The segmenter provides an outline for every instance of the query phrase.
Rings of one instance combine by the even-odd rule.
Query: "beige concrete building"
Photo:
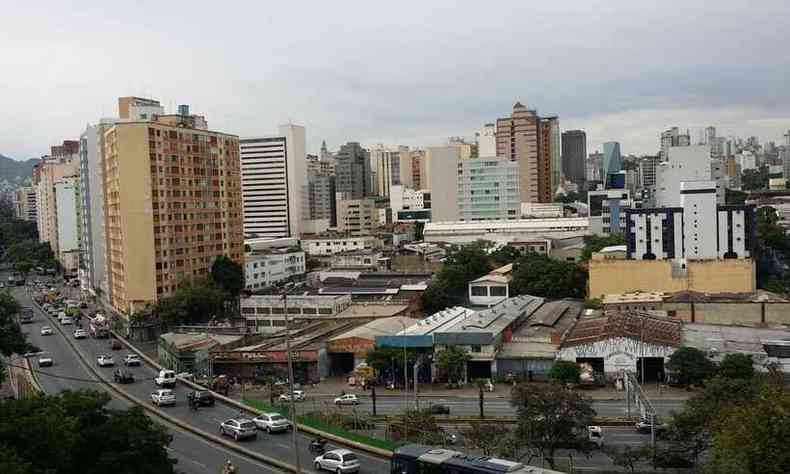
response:
[[[19,187],[13,194],[15,216],[19,219],[33,222],[37,222],[37,190],[35,186]]]
[[[552,202],[553,192],[552,185],[553,167],[560,150],[554,150],[558,145],[557,135],[559,130],[558,121],[556,117],[543,118],[538,116],[536,110],[532,110],[517,102],[513,108],[511,116],[497,119],[496,126],[496,154],[510,159],[519,163],[520,173],[519,188],[522,202]]]
[[[458,204],[457,171],[460,158],[458,148],[449,146],[442,147],[428,147],[421,164],[425,170],[423,188],[431,191],[431,217],[433,222],[454,221],[458,220]]]
[[[59,255],[57,215],[58,211],[56,199],[56,184],[67,177],[79,176],[79,161],[76,153],[72,154],[64,151],[56,156],[49,156],[42,158],[42,162],[38,165],[36,186],[37,216],[37,225],[40,242],[48,242],[55,256]],[[63,146],[54,146],[53,150],[60,151]]]
[[[370,235],[378,220],[378,212],[373,199],[337,199],[337,229],[338,233],[354,236]]]
[[[675,262],[667,260],[631,260],[594,258],[589,261],[589,297],[594,298],[602,298],[606,295],[643,291],[670,293],[685,291],[692,291],[706,293],[753,293],[756,288],[756,269],[753,259],[695,260],[687,260],[684,268]]]
[[[237,136],[201,129],[206,120],[199,116],[188,115],[188,108],[181,106],[178,115],[149,116],[148,121],[128,121],[116,123],[104,132],[104,177],[106,237],[109,301],[117,311],[130,315],[162,297],[170,295],[186,280],[207,277],[215,258],[224,254],[243,265],[243,244],[240,178],[239,143]],[[124,116],[124,102],[120,101],[120,116]]]

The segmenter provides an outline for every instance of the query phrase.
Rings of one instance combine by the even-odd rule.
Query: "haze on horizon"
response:
[[[600,149],[602,141],[620,140],[624,154],[656,153],[659,133],[672,125],[694,130],[713,124],[721,135],[754,136],[779,142],[790,125],[790,72],[788,4],[780,0],[765,0],[756,5],[731,0],[647,2],[615,0],[535,2],[505,1],[489,7],[478,2],[406,1],[379,5],[374,2],[293,2],[270,5],[265,2],[140,2],[111,3],[88,0],[75,5],[46,2],[5,2],[2,6],[4,27],[0,31],[0,153],[19,159],[39,156],[64,139],[76,139],[87,124],[115,114],[117,96],[134,95],[159,99],[170,112],[180,103],[190,104],[193,112],[206,115],[211,129],[247,136],[274,133],[278,124],[291,121],[307,126],[309,152],[316,152],[324,138],[332,150],[347,141],[425,146],[443,144],[450,135],[472,136],[482,124],[508,114],[515,100],[546,114],[559,114],[561,129],[586,129],[589,152]]]

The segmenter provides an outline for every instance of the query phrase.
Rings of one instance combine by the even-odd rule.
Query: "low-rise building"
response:
[[[331,264],[333,269],[340,270],[350,270],[375,271],[386,268],[386,262],[379,250],[370,250],[355,250],[333,254],[331,258]]]
[[[337,199],[337,232],[354,236],[369,235],[374,228],[378,227],[379,217],[375,199]]]
[[[301,244],[303,249],[310,255],[317,256],[328,255],[355,250],[368,250],[381,248],[381,240],[373,236],[359,236],[355,237],[341,236],[322,236],[322,237],[303,239]]]
[[[158,355],[159,364],[178,373],[186,372],[198,375],[210,376],[214,375],[212,362],[209,354],[212,349],[223,346],[230,346],[243,340],[243,335],[225,335],[205,333],[166,333],[159,336]]]
[[[564,207],[563,203],[549,203],[527,202],[522,202],[520,206],[521,208],[521,218],[560,218],[564,216]]]
[[[425,223],[424,240],[428,242],[443,242],[457,244],[471,243],[481,239],[503,244],[520,239],[529,239],[537,237],[559,238],[585,235],[589,234],[590,226],[588,218],[583,217],[569,218],[525,219],[513,220],[469,222],[454,221]]]
[[[417,320],[405,317],[388,317],[374,320],[330,338],[327,342],[327,350],[329,358],[329,370],[332,375],[346,375],[353,371],[360,363],[364,362],[369,352],[374,349],[376,336],[387,335],[394,335],[417,322]]]
[[[317,320],[331,318],[343,311],[351,305],[351,297],[347,295],[301,295],[281,295],[254,295],[240,300],[241,314],[245,320],[249,331],[255,333],[272,333],[282,331],[286,326],[286,311],[290,319],[295,321],[306,320]]]
[[[470,282],[468,285],[469,300],[472,305],[483,306],[488,306],[495,305],[509,298],[509,284],[512,279],[513,264],[509,264],[493,270],[490,273]]]
[[[249,290],[261,289],[304,275],[306,271],[306,261],[305,252],[297,247],[292,248],[280,249],[246,253],[245,258],[245,287]]]
[[[621,294],[609,294],[605,295],[602,301],[602,308],[604,312],[617,311],[659,311],[663,309],[664,294],[660,292],[648,292],[637,291]]]

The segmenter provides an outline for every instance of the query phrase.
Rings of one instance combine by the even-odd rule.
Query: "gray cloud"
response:
[[[786,53],[790,32],[783,23],[790,13],[785,0],[763,0],[758,8],[738,0],[667,2],[653,5],[623,0],[593,1],[557,1],[544,5],[521,1],[488,3],[447,1],[355,2],[162,2],[147,1],[116,4],[87,0],[78,6],[10,2],[2,6],[5,27],[0,32],[0,152],[20,158],[44,154],[50,145],[77,136],[86,123],[115,114],[115,100],[120,94],[156,97],[169,107],[185,102],[208,117],[210,127],[244,136],[274,132],[278,123],[290,120],[306,124],[311,151],[325,138],[333,147],[348,140],[425,145],[440,143],[449,135],[471,135],[482,124],[506,113],[517,99],[542,112],[559,114],[562,128],[587,128],[591,150],[608,140],[621,140],[625,153],[655,152],[660,130],[673,125],[693,128],[713,124],[727,134],[756,135],[777,141],[790,125],[790,93],[785,83],[790,74],[790,58]]]

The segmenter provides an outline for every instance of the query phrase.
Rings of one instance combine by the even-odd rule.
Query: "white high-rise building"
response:
[[[67,272],[76,272],[79,261],[80,240],[79,193],[79,176],[70,176],[62,178],[54,183],[56,206],[56,216],[58,253],[56,257]]]
[[[281,126],[278,135],[243,139],[239,140],[240,150],[244,228],[245,237],[255,235],[261,237],[300,237],[307,191],[305,130],[303,126],[287,124]]]
[[[656,207],[680,207],[680,182],[685,181],[706,181],[711,179],[711,170],[709,150],[706,145],[671,147],[667,149],[667,160],[661,163],[656,167],[655,202]]]
[[[493,123],[486,123],[477,135],[478,157],[496,157],[496,125]]]
[[[413,173],[411,155],[408,146],[399,146],[396,148],[389,148],[380,144],[370,149],[370,161],[371,171],[375,173],[375,186],[372,187],[373,194],[380,196],[388,197],[392,186],[401,185],[409,187],[413,187]]]

